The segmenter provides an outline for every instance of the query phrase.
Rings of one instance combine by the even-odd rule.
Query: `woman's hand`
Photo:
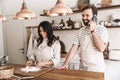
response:
[[[46,62],[41,62],[39,61],[36,66],[36,67],[40,67],[40,68],[46,65]]]
[[[63,66],[56,68],[59,69],[68,69],[68,65],[61,65]]]
[[[26,66],[32,66],[33,64],[33,60],[31,59],[26,62]]]

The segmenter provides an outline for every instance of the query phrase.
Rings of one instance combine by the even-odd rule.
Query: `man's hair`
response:
[[[97,17],[97,8],[93,5],[89,5],[85,6],[82,10],[83,11],[87,9],[92,9],[93,15],[96,15]]]

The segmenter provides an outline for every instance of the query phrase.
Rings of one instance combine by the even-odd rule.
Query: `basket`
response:
[[[79,10],[81,10],[86,6],[89,4],[81,4],[78,6]]]
[[[6,65],[4,66],[0,66],[0,79],[8,79],[12,77],[14,72],[14,68],[12,66],[8,66]]]

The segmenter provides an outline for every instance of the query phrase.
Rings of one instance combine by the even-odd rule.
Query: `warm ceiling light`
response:
[[[14,18],[15,19],[32,19],[36,18],[35,14],[28,9],[26,4],[24,0],[23,1],[23,2],[21,10],[18,12],[16,14]]]
[[[5,16],[1,15],[0,16],[0,22],[5,21],[7,20]]]
[[[50,16],[56,16],[69,15],[73,13],[73,11],[68,7],[63,4],[62,0],[57,0],[56,5],[52,8],[49,10],[47,14]]]

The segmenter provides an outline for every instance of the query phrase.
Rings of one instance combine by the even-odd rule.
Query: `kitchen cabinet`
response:
[[[75,70],[79,70],[80,68],[80,58],[78,54],[76,54],[70,62],[68,66],[68,69]],[[61,58],[60,65],[64,65],[63,64],[66,58],[64,57],[65,58]]]

